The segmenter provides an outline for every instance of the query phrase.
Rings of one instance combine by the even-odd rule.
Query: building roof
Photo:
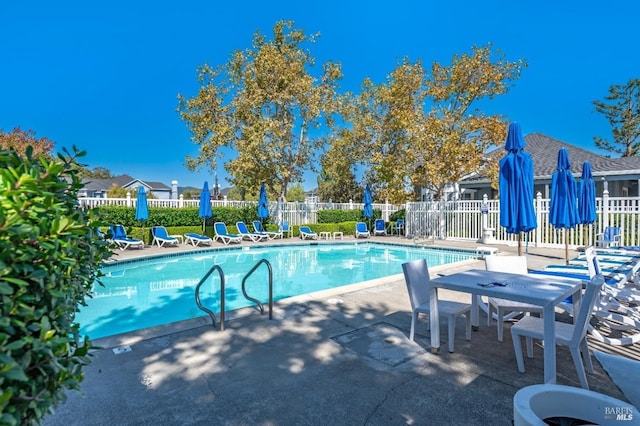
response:
[[[628,176],[633,175],[640,175],[640,157],[632,157],[610,158],[540,133],[533,133],[524,137],[526,145],[524,150],[531,155],[534,166],[534,180],[550,180],[557,167],[557,154],[563,146],[568,152],[572,172],[576,177],[581,174],[583,162],[590,161],[594,177],[608,177],[618,175]],[[483,182],[488,181],[486,177],[477,174],[464,179],[461,183]],[[499,147],[488,155],[502,157],[506,151]]]
[[[113,184],[115,184],[119,187],[127,188],[128,187],[135,182],[138,182],[151,190],[170,190],[170,187],[163,183],[159,182],[154,182],[144,181],[137,179],[125,174],[108,179],[103,179],[89,178],[83,179],[83,184],[85,189],[91,191],[105,191],[110,189]]]
[[[611,171],[619,170],[622,165],[614,160],[579,147],[550,137],[539,133],[533,133],[525,137],[526,144],[525,151],[531,154],[534,164],[534,174],[536,179],[550,178],[557,169],[557,159],[559,150],[564,147],[568,151],[571,169],[574,174],[581,174],[582,166],[585,161],[590,161],[594,175],[604,175]]]

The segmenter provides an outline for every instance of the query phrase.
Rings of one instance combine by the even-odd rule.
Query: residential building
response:
[[[587,161],[591,163],[593,178],[596,184],[596,195],[601,196],[606,188],[612,197],[640,197],[640,157],[609,158],[568,143],[560,141],[540,133],[533,133],[524,137],[526,143],[525,151],[531,155],[534,166],[534,194],[541,193],[543,198],[549,198],[552,176],[557,167],[557,152],[563,147],[568,151],[572,172],[578,182],[581,175],[583,162]],[[490,200],[498,198],[498,191],[491,188],[491,182],[485,177],[476,174],[459,181],[460,199],[480,200],[486,194]],[[489,154],[499,158],[505,155],[505,149],[499,148]]]
[[[107,193],[112,186],[115,185],[131,191],[132,196],[136,195],[138,187],[142,186],[146,188],[147,193],[152,193],[156,199],[178,199],[177,186],[177,181],[172,181],[172,188],[160,182],[149,182],[134,178],[128,175],[120,175],[110,179],[100,179],[88,178],[83,180],[84,187],[79,192],[79,197],[102,198],[107,198]]]

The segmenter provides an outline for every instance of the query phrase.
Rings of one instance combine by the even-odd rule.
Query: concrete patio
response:
[[[446,344],[438,355],[431,354],[426,317],[421,318],[415,343],[408,340],[411,316],[404,280],[399,269],[395,276],[276,302],[273,321],[249,308],[229,313],[224,332],[213,328],[208,317],[96,341],[103,349],[95,351],[82,386],[84,397],[75,392],[68,392],[68,401],[45,420],[46,425],[297,425],[458,425],[510,425],[513,417],[513,396],[520,388],[543,382],[542,347],[536,345],[533,359],[525,359],[526,373],[517,372],[508,323],[503,344],[497,341],[495,325],[487,328],[486,319],[481,312],[480,329],[472,333],[471,341],[464,340],[464,322],[458,321],[454,354],[446,352]],[[627,401],[594,357],[595,373],[587,376],[592,390]],[[527,255],[530,268],[540,269],[550,263],[564,263],[564,250],[529,248]],[[558,384],[580,386],[568,349],[558,346]],[[640,361],[640,346],[612,347],[590,340],[590,348]],[[194,249],[181,244],[178,248],[147,247],[143,250],[118,251],[118,258]],[[485,268],[482,259],[431,269],[432,274],[445,274],[469,268]],[[476,248],[475,244],[437,240],[437,246]],[[469,295],[442,291],[440,297],[468,301]],[[402,238],[376,237],[377,241],[413,242]],[[516,254],[516,247],[494,246],[503,253]],[[446,324],[443,320],[441,336],[446,343]],[[283,243],[300,242],[296,239],[285,239]]]

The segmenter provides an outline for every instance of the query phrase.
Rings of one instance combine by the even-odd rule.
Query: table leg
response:
[[[555,310],[553,305],[549,306],[545,306],[543,311],[544,331],[544,382],[554,384],[556,383],[556,349],[555,326]]]
[[[440,335],[439,318],[438,301],[437,288],[431,285],[429,290],[430,306],[429,310],[430,316],[429,326],[430,324],[431,348],[431,352],[435,354],[439,354],[440,342]]]
[[[479,305],[481,302],[481,296],[479,295],[475,295],[471,294],[472,301],[471,318],[472,330],[474,331],[478,331],[479,329]]]

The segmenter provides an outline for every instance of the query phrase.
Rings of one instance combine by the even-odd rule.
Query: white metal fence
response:
[[[429,202],[410,202],[403,206],[375,203],[372,208],[382,211],[382,218],[388,221],[391,214],[403,208],[406,209],[406,233],[407,237],[441,239],[464,240],[479,242],[489,235],[496,243],[517,245],[517,235],[506,233],[504,228],[499,225],[499,200],[485,200],[468,200]],[[608,226],[619,226],[621,230],[621,240],[623,245],[640,245],[640,197],[609,197],[606,190],[604,196],[596,199],[597,221],[591,225],[579,225],[567,231],[555,229],[548,221],[549,207],[549,199],[543,199],[539,192],[533,202],[537,217],[538,228],[523,236],[525,243],[537,247],[564,247],[566,237],[570,247],[586,246],[594,244],[596,234],[601,233]],[[318,211],[328,209],[360,210],[364,207],[362,203],[337,203],[269,202],[269,212],[273,222],[288,221],[290,225],[312,224],[317,223]],[[92,207],[105,205],[135,207],[136,201],[134,197],[129,196],[125,198],[80,198],[80,204],[85,207]],[[148,207],[178,208],[199,206],[199,200],[170,200],[148,199]],[[212,202],[213,207],[257,207],[257,201],[236,201],[220,200]]]

